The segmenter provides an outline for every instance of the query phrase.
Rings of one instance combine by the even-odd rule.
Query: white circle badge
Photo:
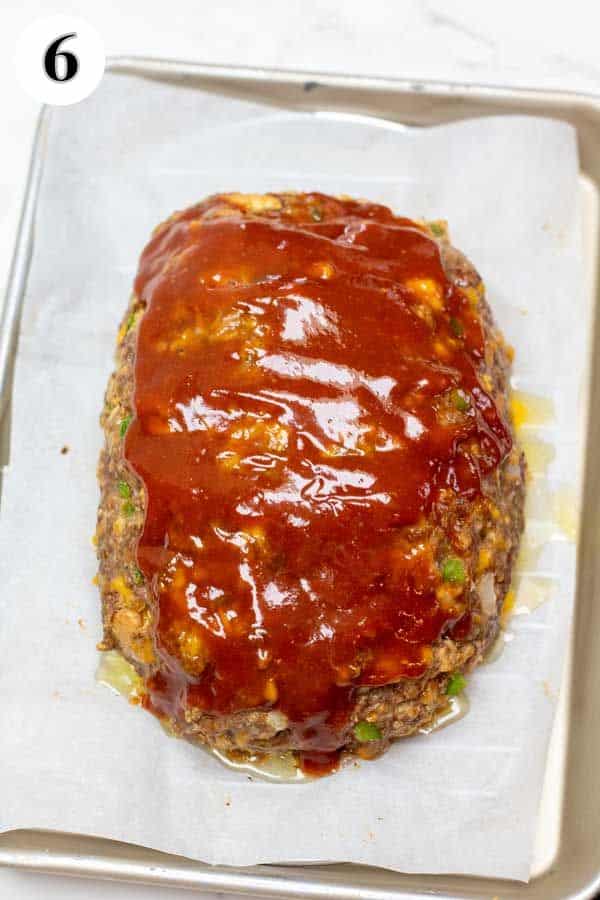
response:
[[[37,19],[24,30],[16,44],[15,61],[17,76],[26,92],[35,99],[48,105],[70,105],[78,102],[91,94],[100,82],[105,69],[105,54],[103,41],[99,33],[86,22],[74,16],[58,15]]]

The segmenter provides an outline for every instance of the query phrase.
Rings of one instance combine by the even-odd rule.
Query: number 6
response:
[[[44,69],[49,78],[54,81],[63,82],[71,80],[76,74],[79,68],[79,63],[77,58],[71,51],[64,51],[58,52],[61,43],[66,40],[77,36],[76,33],[68,33],[56,39],[47,49],[44,58]],[[65,69],[61,75],[57,72],[56,63],[58,57],[63,57],[65,64]]]

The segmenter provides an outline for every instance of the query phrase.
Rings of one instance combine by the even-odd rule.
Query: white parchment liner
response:
[[[72,108],[53,111],[16,367],[10,463],[3,488],[0,536],[0,733],[0,828],[50,828],[120,839],[216,863],[241,865],[277,861],[352,861],[412,872],[452,872],[527,879],[536,817],[574,592],[575,546],[549,520],[541,528],[548,539],[533,572],[552,583],[552,598],[533,613],[513,620],[514,638],[497,661],[478,670],[469,683],[470,714],[447,730],[397,743],[382,759],[309,784],[271,784],[232,772],[196,748],[167,738],[153,717],[123,701],[94,681],[100,625],[92,536],[98,497],[94,471],[102,436],[97,421],[112,360],[117,325],[129,295],[138,256],[156,222],[216,190],[314,189],[362,196],[391,205],[401,215],[449,219],[453,241],[470,256],[485,279],[495,316],[516,349],[515,378],[520,388],[552,398],[556,415],[542,431],[555,452],[544,485],[579,484],[587,340],[591,313],[580,286],[581,252],[576,138],[567,124],[522,117],[492,118],[424,130],[403,128],[341,115],[296,114],[130,77],[108,75],[92,98]]]

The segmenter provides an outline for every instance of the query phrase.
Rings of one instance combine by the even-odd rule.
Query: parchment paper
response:
[[[476,671],[469,683],[470,713],[452,727],[396,744],[385,757],[310,784],[271,784],[232,772],[198,749],[167,737],[152,717],[94,682],[100,625],[92,536],[98,497],[94,471],[102,436],[97,421],[112,360],[117,324],[128,299],[138,257],[154,225],[172,212],[218,190],[312,189],[348,193],[387,203],[403,215],[448,218],[454,242],[473,259],[485,280],[496,317],[516,350],[515,377],[519,387],[553,399],[556,417],[542,431],[555,450],[546,485],[579,483],[589,310],[580,286],[581,246],[576,138],[567,124],[529,118],[492,118],[426,130],[389,126],[343,115],[291,113],[131,77],[108,75],[90,100],[52,113],[35,239],[35,250],[22,320],[14,390],[11,461],[5,477],[0,535],[0,725],[3,745],[0,772],[0,828],[50,828],[120,839],[216,863],[241,865],[279,861],[352,861],[412,872],[453,872],[527,879],[546,754],[574,594],[575,546],[549,522],[545,523],[547,541],[535,569],[554,586],[552,599],[528,616],[513,619],[513,639],[497,661]]]

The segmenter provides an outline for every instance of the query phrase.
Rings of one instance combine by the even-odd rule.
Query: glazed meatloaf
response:
[[[434,724],[495,638],[523,526],[524,458],[515,442],[508,406],[510,351],[494,323],[476,270],[450,243],[445,223],[399,218],[383,205],[319,194],[230,194],[215,195],[160,224],[142,255],[132,297],[118,333],[116,368],[110,379],[101,420],[106,439],[99,463],[100,501],[97,536],[104,633],[101,649],[118,649],[143,678],[143,703],[178,735],[227,753],[294,750],[307,771],[334,765],[342,749],[376,756],[394,740]]]

